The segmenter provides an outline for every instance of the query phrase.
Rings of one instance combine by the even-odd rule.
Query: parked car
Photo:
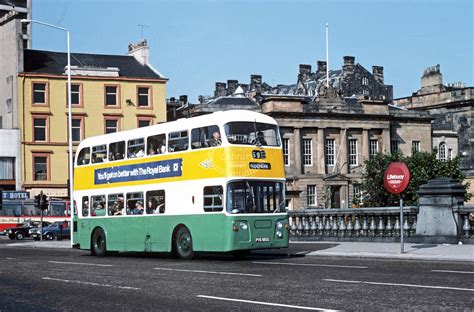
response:
[[[70,222],[66,221],[57,221],[46,227],[43,227],[42,232],[39,228],[31,230],[30,235],[36,240],[40,240],[41,236],[42,235],[44,239],[48,240],[52,240],[57,237],[66,238],[70,238]]]
[[[41,226],[41,222],[39,221],[34,221],[30,222],[26,222],[18,224],[14,227],[4,229],[4,234],[8,236],[10,239],[14,239],[21,240],[25,238],[30,236],[30,230],[33,229],[37,229]],[[52,223],[44,221],[43,222],[43,227],[49,226]]]

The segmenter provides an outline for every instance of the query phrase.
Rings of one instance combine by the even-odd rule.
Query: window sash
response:
[[[326,159],[326,165],[331,166],[335,165],[334,164],[334,160],[335,144],[335,140],[333,139],[326,139],[325,149]]]
[[[11,180],[15,179],[14,176],[14,170],[15,158],[11,157],[0,157],[0,180]]]
[[[37,181],[42,181],[47,180],[47,157],[43,156],[34,156],[34,180]]]
[[[349,139],[349,165],[353,165],[353,166],[358,164],[357,149],[357,140],[355,139]]]
[[[138,99],[138,106],[141,107],[146,106],[150,106],[150,88],[148,87],[138,87],[137,93]]]
[[[33,103],[36,104],[46,104],[46,83],[33,83]]]
[[[379,147],[378,146],[378,140],[370,140],[370,156],[373,156],[377,154],[378,152]]]
[[[81,86],[77,84],[72,84],[71,87],[71,105],[80,105],[80,92]]]
[[[286,138],[282,140],[283,142],[283,148],[284,162],[285,166],[289,166],[290,165],[289,152],[289,139]]]
[[[78,142],[82,140],[82,119],[72,119],[72,141],[74,142]]]
[[[303,164],[306,166],[311,166],[312,164],[312,139],[303,139]]]
[[[307,204],[309,207],[313,207],[317,205],[317,198],[316,189],[316,185],[308,185],[307,188]]]
[[[118,87],[116,86],[107,86],[105,87],[106,99],[106,105],[109,106],[116,106],[118,103]]]
[[[118,130],[118,120],[114,119],[106,119],[105,124],[105,130],[106,134],[113,133],[117,132]]]
[[[33,123],[34,127],[33,132],[33,141],[39,141],[43,142],[47,140],[47,118],[41,118],[35,117]]]

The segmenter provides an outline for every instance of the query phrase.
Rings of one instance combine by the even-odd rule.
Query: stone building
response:
[[[375,66],[372,74],[358,64],[354,66],[354,58],[345,56],[345,64],[342,70],[329,72],[330,80],[328,87],[324,76],[325,62],[318,62],[318,70],[312,74],[310,65],[300,65],[300,71],[296,84],[272,87],[262,82],[262,77],[258,75],[251,75],[250,84],[240,84],[235,80],[231,80],[226,83],[217,82],[214,97],[201,97],[199,103],[189,106],[189,115],[197,115],[220,110],[243,108],[255,110],[269,115],[276,119],[280,126],[282,139],[287,180],[287,206],[293,210],[312,208],[345,208],[354,206],[361,194],[356,184],[361,181],[363,161],[380,152],[388,152],[399,149],[406,155],[411,155],[413,148],[420,151],[431,151],[431,120],[427,112],[410,111],[389,104],[392,97],[392,86],[383,84],[383,68]]]
[[[433,148],[438,149],[438,158],[443,159],[451,159],[459,155],[461,162],[461,168],[465,173],[471,185],[470,193],[474,193],[474,130],[473,126],[474,108],[474,87],[467,87],[459,82],[447,85],[443,84],[443,80],[439,65],[426,68],[421,78],[421,88],[410,96],[396,99],[393,102],[396,106],[405,108],[412,111],[425,111],[430,113],[433,119],[432,127],[433,133]]]

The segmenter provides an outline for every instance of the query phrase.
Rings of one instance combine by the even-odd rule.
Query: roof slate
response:
[[[71,66],[77,66],[83,68],[101,68],[114,67],[119,68],[119,77],[142,78],[160,79],[164,77],[155,72],[148,65],[143,65],[132,56],[112,55],[91,54],[79,53],[71,53]],[[24,73],[35,73],[63,75],[67,64],[67,53],[26,49],[24,52]]]

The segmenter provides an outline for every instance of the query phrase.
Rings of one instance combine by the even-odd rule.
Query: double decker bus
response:
[[[198,251],[245,253],[253,249],[282,248],[288,247],[288,216],[285,209],[285,181],[282,149],[278,125],[271,117],[258,113],[240,110],[222,112],[89,138],[80,143],[75,161],[74,176],[74,197],[79,211],[73,222],[73,244],[82,249],[90,250],[93,255],[104,256],[110,251],[171,252],[177,257],[190,259]]]

